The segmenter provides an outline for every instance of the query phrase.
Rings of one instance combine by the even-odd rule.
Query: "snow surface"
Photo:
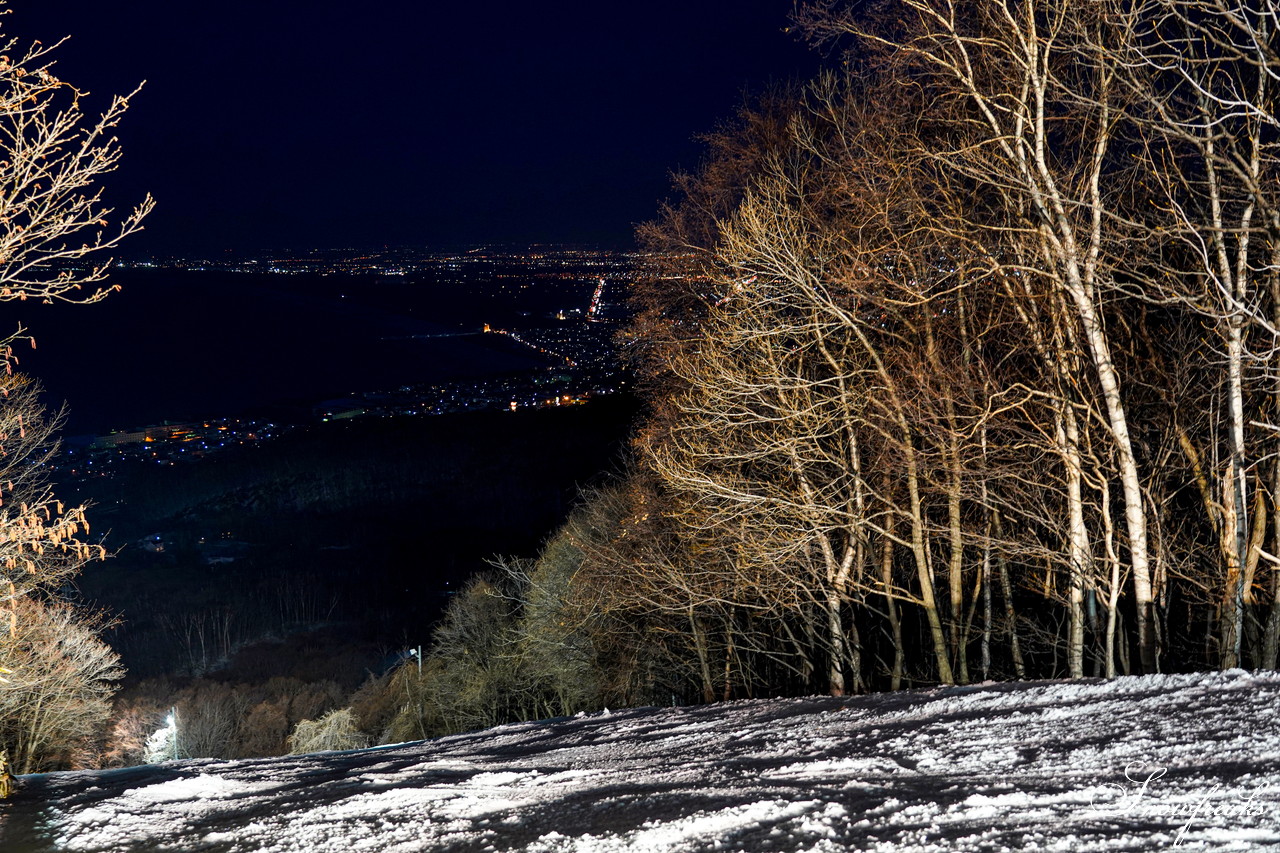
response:
[[[312,853],[521,850],[536,853],[613,853],[617,851],[973,851],[1280,850],[1280,673],[1153,676],[1103,681],[994,684],[849,698],[748,701],[701,707],[604,712],[370,750],[244,761],[191,760],[113,771],[24,776],[19,793],[0,808],[0,851],[186,851]]]

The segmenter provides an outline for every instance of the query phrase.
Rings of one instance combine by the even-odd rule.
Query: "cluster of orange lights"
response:
[[[590,394],[567,394],[539,401],[534,406],[538,408],[566,405],[582,405],[589,401]],[[509,411],[516,411],[520,406],[518,401],[512,400],[509,405]]]

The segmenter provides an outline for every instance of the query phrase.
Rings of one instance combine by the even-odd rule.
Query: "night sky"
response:
[[[112,201],[123,207],[150,191],[159,201],[145,233],[129,242],[130,251],[181,252],[233,249],[544,242],[630,246],[633,224],[651,217],[668,190],[670,170],[695,166],[702,150],[694,137],[730,115],[744,94],[772,82],[811,75],[820,58],[784,31],[792,0],[659,0],[647,2],[447,3],[399,0],[361,2],[254,0],[190,3],[171,0],[12,0],[2,28],[8,35],[49,41],[73,35],[57,56],[60,77],[93,92],[95,105],[145,79],[148,83],[120,129],[126,160],[110,181]]]

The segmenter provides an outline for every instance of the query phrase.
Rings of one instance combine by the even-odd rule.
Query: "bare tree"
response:
[[[905,69],[904,80],[913,75],[941,99],[959,106],[954,114],[964,142],[960,147],[937,145],[926,154],[964,179],[983,183],[1004,202],[1004,216],[970,224],[986,228],[990,257],[1004,261],[1011,237],[1026,246],[1019,274],[1041,277],[1063,296],[1087,353],[1118,464],[1143,669],[1153,671],[1158,667],[1147,499],[1129,422],[1124,377],[1116,366],[1115,343],[1105,318],[1106,302],[1114,288],[1117,245],[1126,237],[1113,215],[1112,150],[1119,109],[1115,67],[1130,35],[1115,22],[1109,5],[1061,0],[1016,4],[999,0],[903,0],[892,5],[897,18],[892,25],[869,24],[855,14],[823,4],[802,15],[802,23],[818,38],[849,34],[890,53]]]
[[[298,723],[289,737],[289,749],[291,754],[303,754],[323,751],[360,749],[369,745],[369,738],[359,731],[354,714],[350,708],[343,708],[332,711],[316,720],[304,720]]]
[[[110,260],[100,258],[87,265],[59,266],[60,262],[77,261],[116,246],[124,237],[139,230],[153,203],[149,196],[112,229],[109,222],[113,211],[103,203],[100,179],[117,167],[122,153],[112,133],[136,92],[112,98],[106,109],[94,119],[84,111],[88,93],[57,77],[52,55],[60,45],[25,44],[15,37],[0,34],[0,216],[0,301],[33,299],[90,302],[103,298]],[[0,2],[0,15],[6,14],[5,3]]]
[[[652,407],[637,445],[662,523],[643,526],[638,506],[620,515],[630,545],[603,561],[644,567],[614,587],[636,612],[661,613],[667,631],[684,631],[705,698],[716,696],[716,654],[741,673],[768,671],[746,661],[776,659],[836,694],[865,684],[867,659],[879,659],[891,687],[913,677],[960,682],[987,674],[1108,675],[1178,666],[1274,665],[1280,651],[1280,204],[1277,194],[1277,15],[1269,6],[1201,0],[1149,0],[1136,4],[1071,0],[889,0],[870,9],[823,1],[799,12],[801,26],[816,39],[852,38],[848,76],[814,82],[789,106],[717,139],[709,165],[680,183],[687,196],[645,232],[670,261],[642,290],[635,334]]]
[[[106,555],[102,546],[83,539],[90,532],[83,507],[67,508],[54,497],[49,479],[49,463],[58,450],[54,438],[60,419],[48,417],[38,399],[39,387],[29,378],[20,374],[0,375],[0,601],[5,604],[8,634],[18,632],[19,601],[37,588],[54,589],[90,560]]]
[[[93,302],[105,297],[110,259],[99,255],[139,228],[154,204],[149,196],[113,226],[111,209],[104,203],[100,180],[118,166],[121,152],[113,131],[127,109],[131,95],[114,97],[96,118],[85,111],[90,95],[58,77],[52,55],[61,44],[26,43],[0,32],[0,301],[39,299],[44,301]],[[36,586],[54,584],[99,552],[76,537],[88,531],[82,508],[67,510],[54,499],[38,463],[53,425],[39,415],[29,381],[9,375],[0,391],[0,484],[0,593],[7,605],[9,642],[22,634],[20,598]],[[19,328],[0,340],[0,357],[8,374],[12,370],[13,344],[25,331]],[[30,766],[36,751],[31,734],[24,734],[15,746],[21,757],[16,766]],[[0,0],[0,17],[7,13],[4,0]],[[17,672],[15,683],[28,677]]]
[[[76,765],[77,754],[90,751],[106,724],[111,708],[110,700],[117,680],[123,675],[117,655],[97,636],[97,626],[66,604],[45,604],[30,597],[16,604],[19,615],[17,632],[0,636],[0,664],[13,671],[8,683],[0,687],[0,735],[10,747],[12,764],[17,773]]]
[[[675,377],[642,444],[643,457],[674,496],[673,517],[698,549],[691,570],[704,579],[719,566],[720,585],[691,592],[695,602],[719,601],[787,625],[786,613],[821,622],[821,632],[802,626],[809,649],[829,661],[827,688],[835,694],[862,686],[859,611],[870,597],[883,597],[890,622],[897,622],[900,599],[922,608],[939,680],[968,679],[967,649],[982,581],[974,557],[981,538],[967,531],[982,475],[968,457],[994,408],[1017,408],[1016,394],[993,404],[977,353],[990,318],[971,291],[986,260],[929,225],[928,205],[916,188],[931,178],[911,162],[908,132],[880,113],[893,92],[829,78],[813,85],[789,121],[789,143],[760,158],[735,210],[716,221],[717,243],[698,279],[704,299],[690,344],[667,348],[664,365]],[[915,581],[906,586],[893,580],[894,551],[900,548],[911,557]],[[902,660],[900,625],[895,625],[895,660]]]
[[[1222,667],[1243,664],[1246,605],[1254,604],[1255,582],[1266,525],[1263,459],[1276,453],[1276,429],[1267,426],[1280,359],[1277,299],[1280,292],[1280,193],[1277,188],[1275,146],[1280,133],[1277,84],[1276,13],[1268,4],[1221,3],[1216,0],[1152,0],[1126,8],[1123,23],[1135,35],[1120,67],[1142,163],[1150,204],[1143,219],[1144,231],[1161,250],[1132,271],[1144,299],[1183,310],[1212,331],[1206,374],[1214,395],[1200,397],[1200,413],[1183,410],[1177,438],[1197,483],[1222,566],[1219,596]],[[1214,396],[1224,404],[1221,418],[1203,417]]]

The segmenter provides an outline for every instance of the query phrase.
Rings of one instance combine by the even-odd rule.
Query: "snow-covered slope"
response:
[[[564,851],[1023,850],[1280,849],[1280,675],[1236,673],[1126,678],[1110,682],[1002,684],[839,699],[768,700],[692,708],[633,710],[511,726],[432,741],[356,752],[234,762],[188,761],[119,771],[26,776],[20,795],[0,809],[0,851],[160,851]]]

